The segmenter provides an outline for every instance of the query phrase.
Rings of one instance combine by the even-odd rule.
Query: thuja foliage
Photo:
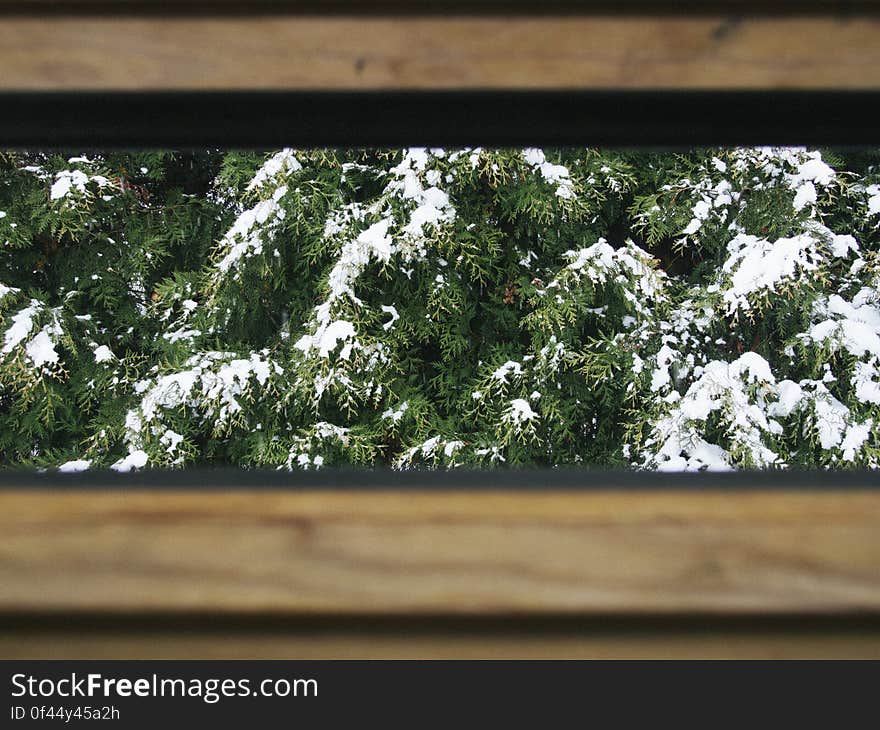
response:
[[[686,154],[576,150],[285,150],[275,153],[205,151],[96,154],[13,152],[0,154],[0,459],[4,466],[117,469],[214,464],[297,469],[326,466],[589,465],[684,470],[753,467],[877,467],[880,453],[880,160],[877,154],[761,148],[697,150]]]

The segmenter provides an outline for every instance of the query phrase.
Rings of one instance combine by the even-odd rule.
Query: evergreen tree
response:
[[[74,469],[221,464],[249,467],[575,465],[684,470],[754,467],[876,467],[880,458],[880,172],[877,154],[778,148],[697,150],[684,154],[597,150],[475,150],[442,149],[92,154],[7,152],[0,159],[0,464]]]

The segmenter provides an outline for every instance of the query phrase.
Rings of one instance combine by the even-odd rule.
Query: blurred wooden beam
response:
[[[489,492],[206,490],[188,492],[132,490],[122,487],[108,491],[0,491],[0,612],[209,612],[216,615],[502,615],[815,614],[880,613],[880,493],[871,491],[675,491]]]
[[[38,14],[0,15],[0,90],[58,91],[69,90],[347,89],[352,90],[430,89],[875,89],[880,88],[880,20],[874,15],[817,15],[766,17],[731,15],[565,15],[532,17],[487,15],[387,16],[264,14],[249,16],[118,16]]]

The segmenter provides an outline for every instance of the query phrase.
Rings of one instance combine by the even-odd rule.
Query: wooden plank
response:
[[[226,624],[205,617],[199,624],[166,622],[143,625],[109,621],[101,617],[89,617],[87,621],[56,621],[42,617],[26,622],[0,622],[0,655],[5,659],[339,659],[880,659],[880,627],[875,623],[838,621],[806,624],[801,620],[786,620],[769,623],[751,619],[745,624],[726,621],[706,622],[690,619],[669,623],[650,620],[626,623],[613,619],[575,624],[550,621],[520,625],[507,622],[419,624],[407,621],[275,625],[262,621],[242,625]]]
[[[0,611],[209,612],[214,614],[343,615],[654,614],[689,613],[718,614],[880,612],[880,493],[869,491],[686,492],[646,491],[517,492],[287,491],[153,491],[120,489],[111,491],[5,491],[0,494]]]
[[[274,15],[205,17],[8,15],[0,18],[0,90],[56,91],[60,90],[327,89],[339,90],[536,88],[591,89],[880,89],[880,20],[873,16],[796,16],[732,18],[723,15],[673,16],[552,16],[548,17],[436,16],[383,17]]]

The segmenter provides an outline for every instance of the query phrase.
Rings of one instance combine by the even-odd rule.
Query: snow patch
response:
[[[118,472],[129,472],[134,470],[143,468],[148,463],[148,455],[142,450],[136,450],[114,463],[110,468]]]
[[[227,252],[216,265],[220,273],[227,273],[244,258],[249,258],[262,252],[264,242],[284,219],[285,212],[278,202],[287,192],[287,185],[280,185],[269,198],[260,201],[251,208],[241,213],[231,227],[219,242],[219,249]]]
[[[91,466],[91,460],[70,460],[58,466],[58,471],[64,473],[72,473],[85,471]]]
[[[251,180],[246,187],[246,191],[251,191],[260,188],[269,180],[274,180],[280,175],[286,175],[301,170],[302,166],[291,149],[285,148],[274,155],[262,165]]]
[[[115,356],[110,349],[110,348],[105,345],[101,345],[94,349],[94,358],[96,363],[102,363],[115,360]]]
[[[556,186],[555,196],[564,199],[571,199],[575,197],[569,170],[566,166],[554,164],[547,161],[543,150],[535,148],[523,149],[523,159],[549,183]]]
[[[502,416],[503,421],[517,425],[520,425],[524,423],[538,418],[538,414],[532,409],[528,401],[524,399],[519,398],[511,400],[509,409]]]

